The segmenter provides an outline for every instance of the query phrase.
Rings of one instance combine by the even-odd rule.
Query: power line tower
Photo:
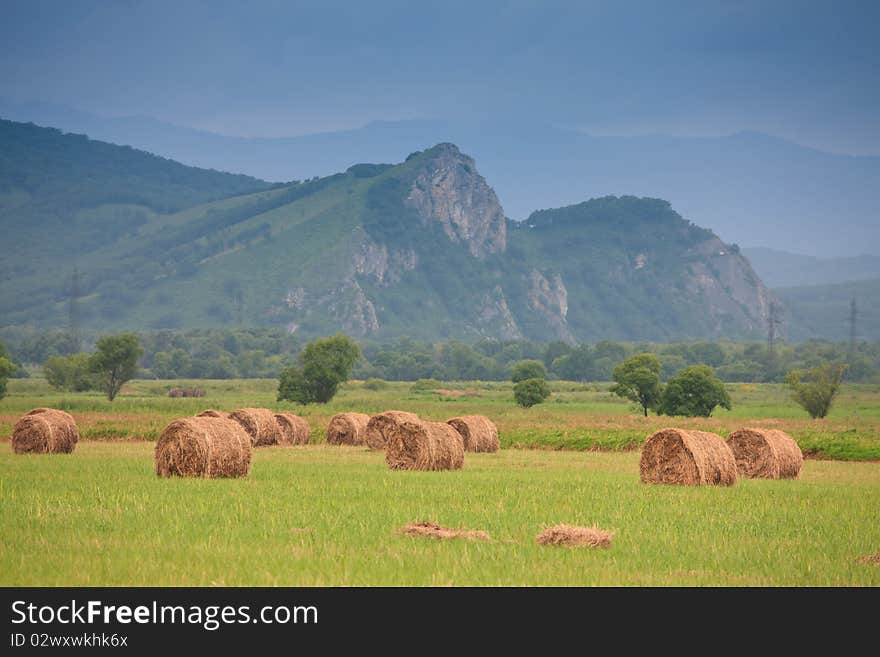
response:
[[[777,336],[777,328],[782,322],[780,305],[775,301],[771,301],[769,308],[767,319],[768,339],[767,337],[768,351],[768,355],[771,359],[775,357],[775,347]]]
[[[78,271],[75,266],[71,278],[69,293],[68,314],[68,330],[71,347],[74,353],[79,353],[81,350],[81,345],[80,314],[78,300],[80,296],[80,284]]]
[[[850,360],[854,356],[856,347],[857,328],[857,321],[858,311],[856,299],[852,297],[850,304],[850,308],[848,320],[850,327],[849,344]]]

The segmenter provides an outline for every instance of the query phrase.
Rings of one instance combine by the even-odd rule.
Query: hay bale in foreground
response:
[[[592,547],[607,548],[611,546],[612,532],[595,527],[575,526],[561,524],[544,529],[536,538],[536,542],[542,545],[573,547]]]
[[[360,446],[364,444],[367,425],[370,419],[369,415],[361,413],[341,413],[332,417],[328,426],[327,433],[327,443],[333,445],[339,445]]]
[[[251,438],[252,446],[257,447],[274,445],[278,443],[280,435],[280,430],[273,411],[263,408],[241,408],[233,411],[229,414],[229,418],[239,423]]]
[[[643,447],[640,462],[640,474],[642,482],[682,485],[734,485],[737,477],[736,464],[732,451],[719,435],[708,432],[668,428],[659,431],[649,436]]]
[[[78,429],[74,418],[66,412],[48,408],[37,408],[30,411],[19,419],[14,425],[11,442],[15,453],[70,453],[74,451],[79,438]]]
[[[743,428],[728,434],[727,443],[734,455],[739,476],[750,478],[768,478],[772,479],[789,478],[798,478],[803,464],[803,454],[794,439],[786,433],[777,429]]]
[[[307,421],[303,418],[297,415],[290,413],[276,413],[275,418],[279,428],[279,434],[278,445],[301,445],[308,444],[310,440],[311,429]]]
[[[195,417],[208,417],[225,418],[229,418],[229,412],[221,411],[213,409],[206,409],[195,415]]]
[[[194,417],[175,420],[164,429],[155,447],[155,464],[157,476],[170,477],[174,476],[211,478],[228,477],[243,477],[249,474],[252,451],[251,437],[239,423],[228,418],[204,417]]]
[[[464,452],[463,442],[459,433],[446,423],[407,419],[403,419],[386,428],[386,463],[390,469],[411,470],[453,470],[463,468]]]
[[[387,431],[389,427],[406,420],[411,421],[419,421],[418,415],[412,413],[403,411],[389,410],[371,417],[366,427],[365,442],[368,447],[373,450],[384,450],[387,443]]]
[[[467,415],[449,419],[447,423],[453,427],[462,437],[465,451],[474,452],[496,452],[500,447],[499,435],[497,428],[493,422],[483,415]]]
[[[425,537],[439,539],[464,538],[468,540],[478,540],[489,541],[491,539],[488,533],[482,530],[456,530],[442,527],[434,522],[422,522],[410,523],[399,530],[399,533],[409,536]]]

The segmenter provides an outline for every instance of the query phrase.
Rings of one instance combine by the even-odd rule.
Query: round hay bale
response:
[[[418,415],[409,412],[392,410],[375,415],[370,418],[366,428],[365,441],[366,445],[372,450],[384,450],[387,443],[387,431],[388,427],[406,420],[411,421],[419,421]]]
[[[290,413],[276,413],[275,418],[279,428],[279,445],[299,445],[308,444],[310,440],[311,429],[307,421],[303,418],[297,415]]]
[[[499,435],[497,428],[493,422],[483,415],[467,415],[449,419],[447,423],[455,429],[462,437],[465,451],[474,452],[496,452],[500,447]]]
[[[206,417],[194,417],[175,420],[165,428],[158,441],[155,450],[156,474],[161,477],[196,477],[211,478],[248,476],[250,468],[252,449],[250,436],[238,422],[226,418]]]
[[[276,421],[274,412],[268,409],[260,408],[241,408],[233,411],[229,414],[229,418],[239,423],[250,436],[254,447],[268,446],[278,444],[280,433],[280,429]]]
[[[714,433],[691,430],[667,428],[650,435],[643,446],[640,462],[641,482],[683,485],[733,485],[736,481],[736,462],[731,450],[721,437]]]
[[[195,417],[208,417],[225,418],[229,418],[229,412],[221,411],[213,409],[206,409],[195,415]]]
[[[15,453],[70,453],[74,451],[79,438],[78,429],[74,419],[68,412],[47,408],[38,408],[30,411],[19,419],[14,425],[11,442]]]
[[[739,476],[750,478],[768,478],[772,479],[789,478],[798,478],[803,464],[803,455],[797,443],[786,433],[777,429],[743,428],[731,433],[726,440],[734,455]]]
[[[460,434],[447,423],[418,420],[404,419],[386,427],[386,463],[390,469],[413,470],[446,470],[461,469],[464,461],[464,447]]]
[[[328,426],[327,433],[327,443],[333,445],[343,445],[360,446],[364,444],[367,425],[370,419],[369,415],[361,413],[341,413],[332,417]]]

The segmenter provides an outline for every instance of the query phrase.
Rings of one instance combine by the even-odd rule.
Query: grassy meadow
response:
[[[638,416],[628,403],[611,398],[605,385],[553,384],[555,394],[544,404],[526,411],[513,405],[509,383],[449,383],[441,392],[414,392],[410,384],[393,384],[377,392],[349,382],[329,406],[296,409],[313,424],[313,441],[321,441],[328,417],[341,410],[378,411],[397,407],[436,420],[464,413],[485,413],[499,424],[504,449],[496,454],[467,454],[464,470],[453,472],[391,472],[385,467],[382,453],[320,445],[255,450],[251,477],[238,480],[159,480],[153,474],[153,441],[171,419],[209,407],[229,410],[243,406],[294,407],[274,402],[274,380],[191,382],[208,390],[205,399],[169,399],[167,388],[189,382],[133,381],[112,404],[92,393],[58,394],[36,379],[10,381],[10,394],[0,402],[0,436],[8,436],[16,418],[29,408],[45,405],[64,408],[76,415],[83,438],[74,455],[14,455],[6,438],[0,445],[0,585],[880,585],[880,567],[859,560],[880,550],[880,463],[870,461],[880,458],[880,387],[846,386],[828,420],[810,421],[779,385],[731,385],[734,409],[701,421]],[[638,443],[659,426],[682,425],[725,433],[744,424],[777,426],[791,433],[806,451],[822,458],[806,460],[801,479],[794,481],[741,480],[732,488],[690,488],[641,485],[638,478]],[[543,527],[559,523],[594,525],[616,532],[608,550],[552,548],[536,545],[534,537]],[[397,533],[404,524],[424,519],[452,528],[486,530],[492,541],[414,539]]]

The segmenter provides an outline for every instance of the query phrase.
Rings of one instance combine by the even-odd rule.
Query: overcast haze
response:
[[[12,100],[59,103],[105,116],[149,115],[169,122],[231,135],[284,136],[355,127],[381,119],[524,117],[578,128],[596,134],[719,135],[746,129],[760,130],[835,153],[880,154],[880,72],[876,34],[880,4],[871,2],[619,2],[573,3],[385,2],[357,3],[307,2],[60,2],[5,0],[0,28],[0,89]]]

